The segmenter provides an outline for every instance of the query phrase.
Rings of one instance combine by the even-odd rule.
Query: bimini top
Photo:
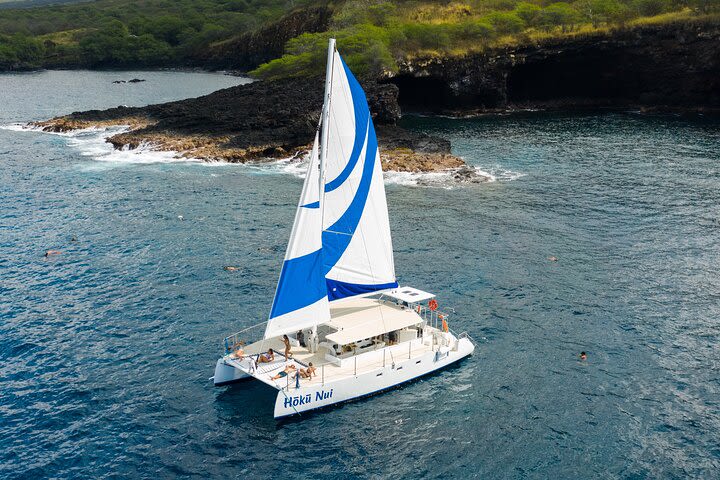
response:
[[[332,319],[326,324],[337,331],[326,336],[327,341],[341,345],[346,345],[361,340],[373,337],[421,323],[423,321],[413,309],[405,308],[373,299],[356,297],[335,303],[336,307],[331,306]]]
[[[395,289],[383,292],[383,295],[394,299],[409,303],[416,303],[421,302],[435,298],[436,295],[411,287],[400,287]]]

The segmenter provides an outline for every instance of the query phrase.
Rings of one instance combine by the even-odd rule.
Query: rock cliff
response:
[[[635,108],[674,111],[720,111],[720,24],[693,22],[622,29],[605,34],[562,39],[519,48],[509,48],[450,58],[421,58],[401,63],[400,72],[385,80],[398,86],[400,91],[399,101],[404,110],[443,113],[462,113],[523,108],[571,109],[582,108]]]

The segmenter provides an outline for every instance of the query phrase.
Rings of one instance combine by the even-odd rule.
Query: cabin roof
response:
[[[353,342],[369,338],[423,322],[419,315],[412,309],[386,303],[376,299],[357,297],[331,304],[331,320],[327,324],[337,331],[326,336],[327,340],[340,345],[346,345]]]
[[[404,286],[387,291],[382,292],[384,296],[385,296],[409,303],[416,303],[425,301],[434,298],[435,294],[427,292],[412,287]]]

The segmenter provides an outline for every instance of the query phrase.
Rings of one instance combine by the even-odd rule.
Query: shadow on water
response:
[[[269,426],[273,418],[276,391],[268,385],[258,381],[249,380],[239,382],[223,387],[213,387],[222,390],[216,396],[215,403],[219,416],[227,419],[234,424],[241,424],[246,421],[250,421],[255,424],[262,423],[267,420]]]

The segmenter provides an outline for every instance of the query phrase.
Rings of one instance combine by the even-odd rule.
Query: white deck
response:
[[[291,358],[285,359],[284,344],[278,337],[256,342],[243,348],[245,357],[240,361],[227,355],[221,358],[216,365],[215,383],[221,385],[252,377],[278,390],[275,407],[275,417],[281,417],[370,394],[425,375],[459,360],[472,353],[474,346],[466,335],[456,336],[450,332],[443,332],[440,328],[448,316],[435,311],[430,311],[425,307],[407,307],[385,300],[364,296],[331,302],[331,320],[318,326],[319,341],[317,352],[311,352],[291,338]],[[257,354],[266,352],[271,347],[275,352],[275,361],[256,364]],[[303,378],[297,374],[298,370],[307,368],[311,362],[317,368],[313,378]],[[296,366],[285,377],[272,379],[289,365]],[[395,342],[391,345],[385,344],[391,339]]]

